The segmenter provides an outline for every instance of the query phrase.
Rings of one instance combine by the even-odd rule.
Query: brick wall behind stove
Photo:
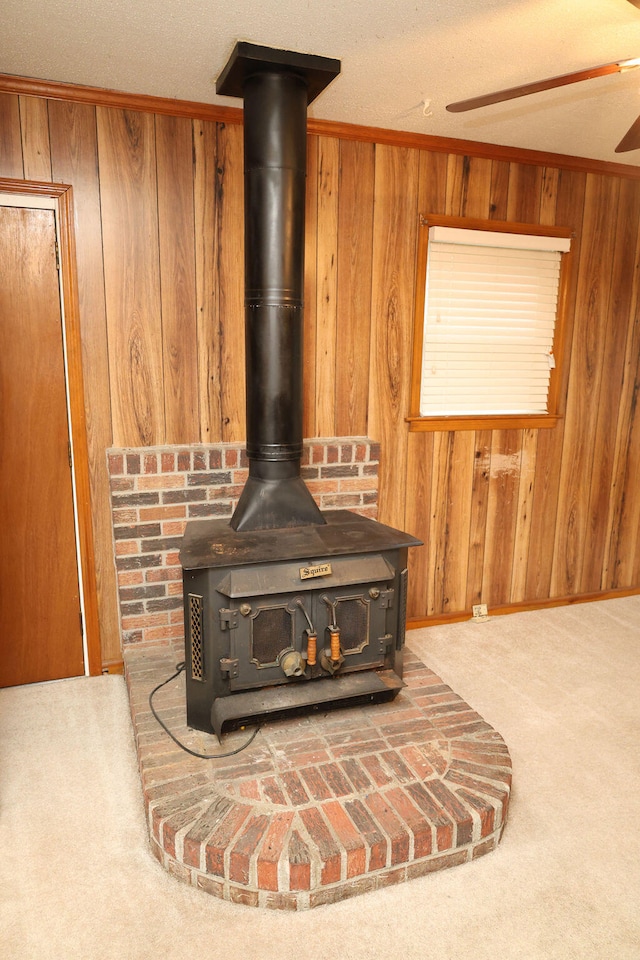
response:
[[[211,446],[114,449],[108,450],[108,468],[110,477],[113,541],[118,590],[121,638],[123,643],[183,638],[182,588],[182,571],[179,560],[180,543],[187,520],[207,518],[230,518],[248,475],[248,465],[242,445],[220,444]],[[377,515],[379,446],[365,438],[311,440],[305,444],[301,472],[320,509],[347,509],[375,519]]]

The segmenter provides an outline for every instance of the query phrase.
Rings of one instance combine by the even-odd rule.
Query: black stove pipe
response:
[[[247,449],[250,474],[230,523],[234,530],[278,529],[326,522],[299,473],[302,450],[302,355],[307,103],[339,72],[339,62],[240,42],[219,79],[215,90],[224,95],[244,97],[245,305]]]

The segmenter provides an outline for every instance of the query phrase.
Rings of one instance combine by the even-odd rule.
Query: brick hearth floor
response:
[[[511,760],[501,736],[421,662],[405,649],[405,687],[392,703],[350,708],[265,724],[247,750],[226,759],[201,761],[180,750],[158,725],[147,704],[150,691],[174,672],[176,664],[185,658],[182,644],[167,642],[126,646],[125,666],[152,851],[170,874],[215,896],[235,902],[278,909],[307,909],[469,861],[495,849],[506,822],[511,782]],[[213,753],[236,748],[248,739],[248,730],[223,734],[223,746],[212,736],[186,728],[184,674],[157,692],[153,706],[176,736],[197,752]]]

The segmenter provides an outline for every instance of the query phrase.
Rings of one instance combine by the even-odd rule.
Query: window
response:
[[[472,428],[471,419],[493,427],[489,421],[499,420],[499,426],[551,426],[557,421],[557,385],[562,356],[564,302],[570,255],[571,230],[491,221],[473,221],[460,218],[429,217],[421,219],[416,307],[411,429],[439,429]]]

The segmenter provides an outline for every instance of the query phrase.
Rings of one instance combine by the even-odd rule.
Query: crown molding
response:
[[[549,166],[578,172],[618,176],[640,180],[640,165],[624,164],[466,140],[462,140],[361,125],[309,118],[307,124],[308,134],[415,149],[541,166]],[[78,103],[175,116],[207,121],[238,124],[242,123],[242,109],[218,105],[138,94],[87,86],[0,74],[0,93],[69,101]]]

